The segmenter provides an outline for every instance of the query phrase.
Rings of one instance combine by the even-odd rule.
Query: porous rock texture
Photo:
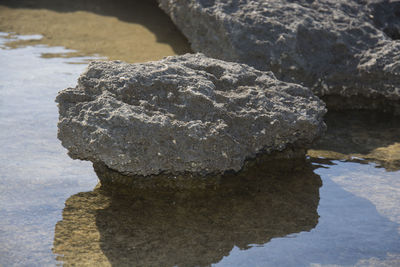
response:
[[[201,54],[187,54],[182,56],[168,57],[160,61],[137,64],[129,64],[117,61],[111,62],[92,62],[78,80],[77,88],[69,88],[61,91],[56,100],[59,104],[59,128],[58,137],[69,151],[69,155],[74,158],[104,163],[108,168],[127,175],[151,175],[163,172],[172,174],[185,172],[202,174],[221,173],[227,170],[239,171],[245,160],[254,157],[261,152],[281,151],[288,147],[305,147],[321,134],[325,128],[322,118],[325,113],[325,106],[310,90],[299,85],[282,82],[276,79],[272,73],[259,71],[244,64],[232,63],[205,57]]]
[[[323,0],[319,1],[307,0],[235,0],[231,1],[219,0],[158,0],[162,9],[168,14],[190,42],[193,50],[214,58],[245,63],[261,70],[272,70],[278,79],[301,84],[310,88],[327,102],[328,108],[346,109],[359,108],[381,108],[400,112],[400,41],[394,40],[399,38],[399,24],[400,11],[395,9],[399,5],[397,1],[367,0]]]

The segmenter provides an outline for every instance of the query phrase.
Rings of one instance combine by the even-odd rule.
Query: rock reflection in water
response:
[[[326,133],[312,149],[308,151],[308,155],[314,159],[323,157],[329,160],[342,160],[362,163],[375,162],[389,171],[395,171],[400,170],[400,116],[395,116],[391,114],[368,111],[347,111],[339,112],[329,111],[325,118],[328,129]]]
[[[206,266],[220,261],[223,257],[228,255],[234,246],[244,250],[255,244],[263,244],[275,237],[282,237],[289,234],[313,229],[318,221],[317,207],[319,200],[320,177],[314,173],[311,165],[307,163],[298,164],[282,160],[278,162],[256,162],[245,171],[220,177],[218,184],[213,188],[190,190],[155,189],[141,190],[122,190],[116,187],[100,186],[91,192],[80,193],[72,196],[66,201],[62,220],[56,224],[53,252],[57,254],[59,260],[67,264],[99,264],[147,266]]]

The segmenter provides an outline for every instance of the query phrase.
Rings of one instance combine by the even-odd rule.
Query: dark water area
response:
[[[16,32],[0,32],[0,266],[264,266],[400,266],[400,119],[389,114],[370,111],[329,112],[325,119],[329,130],[308,152],[307,157],[299,161],[282,161],[258,160],[239,173],[215,177],[215,184],[193,189],[164,187],[131,189],[99,184],[97,175],[91,163],[70,159],[57,137],[58,110],[54,100],[59,90],[74,86],[79,75],[85,68],[88,61],[99,58],[120,56],[106,53],[106,45],[98,57],[76,45],[66,49],[69,43],[56,44],[61,39],[54,35],[55,43],[48,42],[44,32],[36,31],[34,35],[22,35]],[[7,14],[11,18],[16,15],[23,19],[40,14],[46,18],[73,15],[76,20],[91,16],[83,12],[104,16],[93,20],[107,20],[121,11],[111,9],[104,15],[107,5],[100,0],[96,11],[91,1],[82,1],[81,5],[75,4],[43,8],[48,1],[38,1],[36,5],[30,1],[0,1],[0,14]],[[159,46],[161,37],[156,37],[149,45],[148,56]],[[120,22],[135,24],[134,19],[119,17]],[[177,52],[169,48],[160,52],[166,55]],[[11,20],[9,27],[19,28],[18,24]],[[142,60],[130,55],[127,61]],[[116,23],[114,27],[129,27]],[[34,6],[12,6],[21,4]],[[157,31],[148,27],[147,31]]]

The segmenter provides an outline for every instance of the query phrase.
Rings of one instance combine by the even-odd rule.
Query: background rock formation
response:
[[[394,8],[399,4],[387,1],[337,0],[310,1],[274,0],[264,1],[250,0],[246,1],[198,0],[158,0],[162,9],[168,14],[189,40],[194,51],[202,52],[208,56],[248,64],[261,70],[272,70],[278,79],[301,84],[311,88],[318,96],[324,97],[329,107],[342,109],[363,108],[377,108],[400,112],[400,42],[392,39],[397,39],[399,32],[399,11]]]
[[[183,56],[169,57],[160,61],[141,64],[128,64],[120,62],[95,62],[90,64],[86,72],[80,77],[76,88],[69,88],[60,92],[57,98],[60,115],[58,137],[69,151],[71,157],[103,163],[109,168],[128,175],[142,175],[189,172],[202,174],[223,172],[227,170],[240,170],[245,160],[263,152],[281,151],[290,146],[302,148],[308,145],[323,132],[325,126],[322,120],[325,110],[324,104],[305,87],[278,81],[271,72],[262,72],[243,64],[232,63],[208,58],[200,54],[188,54]]]

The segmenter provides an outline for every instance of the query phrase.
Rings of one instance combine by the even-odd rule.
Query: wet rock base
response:
[[[400,100],[390,100],[385,98],[381,96],[369,97],[360,96],[360,95],[355,96],[345,97],[338,95],[327,95],[320,97],[325,103],[329,111],[349,111],[351,110],[356,111],[356,110],[363,111],[370,111],[389,114],[400,115]]]
[[[393,115],[393,113],[386,113],[374,111],[362,110],[355,111],[348,110],[346,111],[329,111],[325,117],[325,121],[327,125],[328,129],[325,135],[317,141],[307,153],[313,162],[323,159],[325,164],[332,160],[338,160],[366,164],[373,162],[379,166],[384,168],[388,171],[396,171],[400,170],[400,116]]]
[[[297,149],[289,148],[283,151],[270,154],[262,154],[253,159],[247,160],[242,170],[238,172],[228,171],[222,174],[214,174],[202,175],[194,173],[162,174],[145,176],[135,175],[126,175],[108,168],[104,163],[98,162],[93,164],[94,169],[103,187],[112,188],[118,191],[130,193],[130,191],[151,189],[174,190],[187,190],[214,189],[223,185],[226,180],[241,180],[266,175],[288,175],[304,168],[306,149]]]

